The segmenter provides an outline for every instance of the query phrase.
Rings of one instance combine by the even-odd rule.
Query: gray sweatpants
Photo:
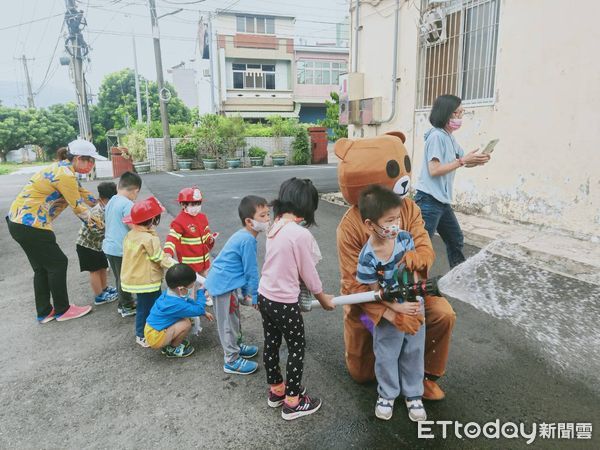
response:
[[[220,341],[224,352],[224,359],[225,363],[231,363],[235,361],[239,358],[241,335],[241,329],[239,303],[236,291],[232,291],[218,296],[213,297],[214,303],[213,310],[217,324]],[[235,296],[235,309],[230,313],[231,298],[232,294]]]
[[[394,399],[401,395],[408,397],[421,397],[423,393],[424,365],[425,325],[422,325],[418,332],[414,335],[407,334],[400,331],[383,317],[373,331],[373,345],[375,357],[375,372],[378,384],[378,392],[381,397],[390,400]]]

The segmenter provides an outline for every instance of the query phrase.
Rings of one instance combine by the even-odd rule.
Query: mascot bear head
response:
[[[351,205],[357,205],[360,193],[363,189],[372,184],[377,184],[385,186],[391,189],[402,197],[408,195],[410,184],[411,162],[404,144],[406,139],[404,134],[400,132],[392,132],[372,138],[354,139],[342,138],[335,143],[335,153],[341,161],[338,167],[338,181],[344,199]]]

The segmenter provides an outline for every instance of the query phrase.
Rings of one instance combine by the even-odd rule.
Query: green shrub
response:
[[[196,158],[198,151],[198,145],[196,141],[192,140],[181,140],[175,147],[175,152],[180,159],[192,159]]]
[[[147,158],[147,148],[145,140],[147,136],[147,131],[145,126],[139,126],[132,129],[123,139],[124,144],[128,149],[130,154],[134,161],[139,162],[145,161]]]
[[[272,137],[273,133],[272,128],[268,126],[261,123],[255,123],[251,124],[246,124],[245,135],[247,137]]]
[[[192,124],[188,123],[177,123],[170,126],[170,136],[176,138],[183,138],[188,136],[192,134],[194,128]]]
[[[295,140],[293,142],[292,146],[293,150],[293,154],[292,159],[294,164],[300,165],[304,165],[308,164],[311,160],[311,156],[308,133],[306,129],[302,127],[299,127],[296,132]]]
[[[267,155],[267,151],[266,151],[260,147],[256,146],[253,146],[249,148],[248,153],[249,157],[259,157],[263,158]]]

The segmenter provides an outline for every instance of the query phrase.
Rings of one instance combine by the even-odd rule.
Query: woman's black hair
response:
[[[452,115],[462,102],[461,98],[454,95],[445,94],[437,97],[433,104],[429,118],[430,123],[437,128],[445,128]]]
[[[304,220],[307,227],[316,224],[314,214],[318,206],[318,192],[310,179],[301,179],[294,177],[283,182],[280,187],[278,198],[273,201],[272,204],[275,218],[287,213],[291,213]]]
[[[173,290],[179,287],[186,287],[193,283],[196,279],[196,274],[194,270],[189,266],[185,264],[175,264],[167,270],[165,277],[166,282],[168,287]]]

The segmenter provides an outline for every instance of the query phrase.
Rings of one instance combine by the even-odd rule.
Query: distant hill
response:
[[[47,85],[39,95],[35,97],[35,104],[39,107],[47,107],[54,104],[75,101],[75,96],[74,91],[66,88]],[[19,83],[12,81],[0,80],[0,100],[4,106],[24,106],[27,104],[26,91],[25,87]]]

